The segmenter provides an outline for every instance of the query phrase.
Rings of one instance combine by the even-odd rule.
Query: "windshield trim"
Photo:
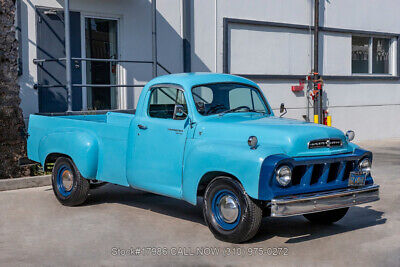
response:
[[[256,86],[250,84],[238,82],[232,82],[228,81],[226,82],[213,82],[200,84],[193,86],[192,87],[190,91],[192,96],[192,100],[194,100],[193,93],[193,89],[198,87],[210,85],[221,84],[235,84],[249,87],[255,89],[261,98],[262,101],[267,111],[268,112],[264,114],[271,115],[272,113],[268,104],[268,103],[265,98],[264,95],[260,89]],[[197,113],[205,117],[213,115],[217,115],[219,114],[204,115],[199,113],[197,109],[198,108],[194,108]]]

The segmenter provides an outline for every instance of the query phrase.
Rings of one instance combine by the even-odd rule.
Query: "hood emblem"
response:
[[[329,138],[326,142],[326,145],[329,149],[331,146],[331,142]]]
[[[323,139],[313,140],[308,143],[308,147],[309,149],[320,148],[325,148],[340,147],[343,145],[342,140],[338,138],[330,138],[326,139]]]

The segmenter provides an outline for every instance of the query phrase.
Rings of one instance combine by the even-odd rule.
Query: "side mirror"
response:
[[[287,108],[286,110],[284,103],[281,103],[280,108],[280,113],[281,113],[280,117],[284,116],[287,112]]]
[[[350,130],[346,132],[346,137],[348,141],[352,141],[353,140],[355,136],[355,132],[351,130]]]
[[[281,103],[280,108],[280,113],[283,113],[285,111],[285,107],[284,103]]]
[[[187,114],[184,110],[184,106],[179,104],[176,104],[174,108],[174,113],[173,118],[176,119],[181,119],[181,118],[186,116]]]

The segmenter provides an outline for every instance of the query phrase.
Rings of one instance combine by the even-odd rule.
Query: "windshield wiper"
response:
[[[222,116],[228,113],[232,113],[242,109],[247,109],[248,112],[253,112],[258,113],[265,114],[265,112],[255,110],[250,108],[251,107],[245,106],[240,106],[238,107],[224,111],[219,114],[219,116]]]

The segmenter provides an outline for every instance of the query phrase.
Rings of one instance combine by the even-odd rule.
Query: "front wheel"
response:
[[[87,198],[89,189],[90,188],[88,180],[82,177],[79,171],[71,159],[64,157],[60,157],[55,162],[52,174],[52,184],[54,193],[56,197],[60,203],[66,206],[76,206],[81,204],[85,202]]]
[[[240,183],[234,179],[229,177],[218,177],[207,186],[204,197],[203,213],[206,222],[211,231],[217,239],[228,242],[237,243],[245,242],[255,236],[261,224],[262,216],[262,210],[246,193]]]
[[[332,210],[327,211],[307,214],[302,215],[311,222],[321,224],[331,224],[338,221],[343,218],[346,214],[349,208],[344,208],[340,209]]]

